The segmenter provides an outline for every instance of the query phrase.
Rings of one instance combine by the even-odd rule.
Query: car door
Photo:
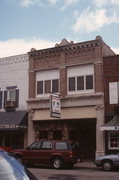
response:
[[[39,154],[40,150],[41,142],[39,141],[37,142],[35,142],[30,145],[27,149],[26,153],[24,153],[24,157],[23,157],[25,161],[25,162],[32,163],[34,164],[39,162],[40,160],[40,154],[39,156],[40,152]]]
[[[41,145],[40,151],[40,155],[39,159],[40,157],[40,162],[43,163],[48,163],[52,155],[53,146],[53,142],[51,141],[43,141]]]

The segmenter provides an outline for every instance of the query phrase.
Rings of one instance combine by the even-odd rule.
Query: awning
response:
[[[20,130],[27,129],[28,120],[28,116],[26,111],[17,111],[13,112],[0,112],[0,130],[18,130],[18,129]]]
[[[119,115],[116,115],[112,118],[113,119],[103,125],[101,127],[100,125],[100,130],[105,131],[115,130],[119,130]]]

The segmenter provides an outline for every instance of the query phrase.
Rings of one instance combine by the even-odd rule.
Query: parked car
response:
[[[0,150],[0,180],[38,180],[32,173],[21,164],[12,156],[11,155],[11,154],[3,150]]]
[[[37,141],[32,143],[31,145],[26,148],[22,149],[13,150],[12,153],[16,158],[18,161],[24,164],[29,165],[41,164],[52,165],[54,168],[59,169],[65,166],[70,167],[68,168],[73,168],[74,164],[77,163],[79,156],[79,151],[72,149],[70,141],[56,140],[40,140],[42,141]]]
[[[108,171],[112,170],[117,167],[119,167],[119,154],[110,154],[112,155],[107,155],[98,157],[96,158],[94,163],[95,163],[97,167],[101,167],[104,169],[102,170]]]

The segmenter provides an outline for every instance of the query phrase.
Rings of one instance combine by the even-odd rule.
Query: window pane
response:
[[[75,91],[75,77],[70,77],[69,80],[69,91]]]
[[[52,80],[52,93],[60,91],[59,90],[59,85],[58,87],[59,83],[58,79],[54,79],[56,80]]]
[[[93,89],[93,75],[88,75],[90,76],[86,76],[86,89]]]
[[[15,101],[16,94],[16,90],[9,90],[9,99],[7,100],[14,101]]]
[[[64,142],[56,142],[56,149],[59,150],[67,150],[68,148],[66,143]]]
[[[30,149],[35,150],[39,150],[41,145],[41,142],[37,142],[33,143],[31,146],[30,144]]]
[[[119,134],[115,132],[113,132],[111,133],[110,131],[110,147],[115,148],[119,148]]]
[[[77,90],[84,90],[84,76],[79,76],[81,77],[77,77]]]
[[[44,141],[41,147],[41,149],[45,150],[49,149],[47,150],[52,149],[52,143],[47,141],[45,143]]]
[[[37,94],[43,94],[43,81],[38,81],[37,84]]]
[[[47,80],[46,82],[45,80],[45,93],[51,93],[51,80]]]

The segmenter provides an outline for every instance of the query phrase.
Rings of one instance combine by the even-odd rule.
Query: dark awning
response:
[[[119,130],[119,115],[116,115],[112,118],[113,119],[103,125],[101,127],[100,125],[100,130],[105,131],[115,130]]]
[[[16,111],[14,112],[0,112],[0,130],[14,130],[23,129],[27,129],[28,121],[28,116],[26,111]]]

